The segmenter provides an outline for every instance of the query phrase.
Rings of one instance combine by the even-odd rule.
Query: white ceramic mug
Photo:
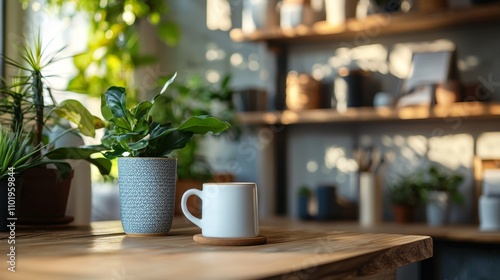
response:
[[[195,189],[189,189],[183,195],[181,201],[181,207],[185,217],[202,229],[202,235],[206,237],[219,238],[236,238],[255,237],[259,235],[258,207],[256,183],[247,182],[232,182],[230,183],[204,183],[202,191]],[[202,218],[198,219],[191,214],[187,207],[187,198],[192,195],[197,195],[202,201]]]

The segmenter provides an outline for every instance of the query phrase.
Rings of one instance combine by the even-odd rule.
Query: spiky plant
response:
[[[52,53],[46,53],[47,49],[43,47],[39,32],[31,42],[26,42],[23,47],[19,48],[19,60],[4,56],[2,57],[7,65],[17,68],[20,74],[14,78],[12,84],[6,85],[0,89],[0,94],[5,97],[0,108],[0,112],[4,112],[3,123],[9,122],[15,133],[23,133],[22,127],[28,128],[33,149],[32,158],[38,161],[45,157],[52,160],[73,159],[84,159],[97,166],[102,174],[109,174],[111,163],[105,158],[93,158],[90,156],[101,151],[94,147],[65,147],[52,150],[50,143],[44,143],[43,139],[45,126],[50,118],[58,117],[67,119],[76,124],[77,128],[67,130],[63,133],[79,132],[87,136],[95,137],[95,129],[104,127],[103,121],[91,114],[82,104],[75,100],[66,100],[56,105],[43,70],[63,58],[58,56],[64,48],[59,49]]]
[[[46,49],[42,47],[42,42],[40,32],[34,38],[32,42],[26,41],[23,46],[19,48],[19,60],[4,56],[5,63],[19,70],[20,74],[14,78],[15,82],[5,89],[12,96],[14,104],[13,109],[14,125],[18,127],[25,122],[24,117],[22,106],[23,101],[29,104],[27,109],[33,111],[34,130],[33,144],[36,148],[41,145],[43,136],[44,124],[49,116],[44,111],[51,106],[44,100],[46,92],[50,98],[54,100],[49,88],[45,86],[47,83],[42,71],[49,66],[61,59],[57,55],[65,48],[62,48],[51,54],[46,54]]]
[[[71,171],[71,167],[68,163],[58,160],[43,160],[39,155],[43,145],[36,147],[33,146],[31,136],[22,132],[22,130],[15,132],[5,129],[0,125],[0,180],[8,176],[9,168],[13,169],[17,175],[30,168],[51,163],[56,165],[60,173],[60,176],[66,176]]]

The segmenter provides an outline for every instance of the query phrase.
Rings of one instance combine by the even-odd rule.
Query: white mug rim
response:
[[[232,186],[255,186],[256,184],[257,183],[249,182],[223,182],[219,183],[213,182],[209,182],[211,183],[203,183],[203,186],[207,185],[208,186],[219,186],[223,187]]]

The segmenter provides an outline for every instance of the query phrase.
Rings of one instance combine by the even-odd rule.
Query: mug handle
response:
[[[187,205],[187,200],[191,195],[195,195],[199,197],[199,198],[203,200],[204,194],[203,196],[203,192],[197,189],[188,189],[183,195],[181,199],[181,208],[183,213],[186,217],[186,218],[199,227],[202,228],[202,220],[198,218],[197,218],[190,213],[188,208]]]

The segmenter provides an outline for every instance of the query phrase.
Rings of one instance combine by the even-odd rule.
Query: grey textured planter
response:
[[[177,159],[163,158],[141,158],[125,157],[118,160],[120,204],[121,220],[124,231],[128,234],[143,235],[163,235],[169,232],[171,226],[174,213]]]
[[[440,226],[446,224],[448,220],[450,199],[450,193],[443,191],[429,191],[429,201],[427,202],[426,209],[427,223],[431,226]]]

